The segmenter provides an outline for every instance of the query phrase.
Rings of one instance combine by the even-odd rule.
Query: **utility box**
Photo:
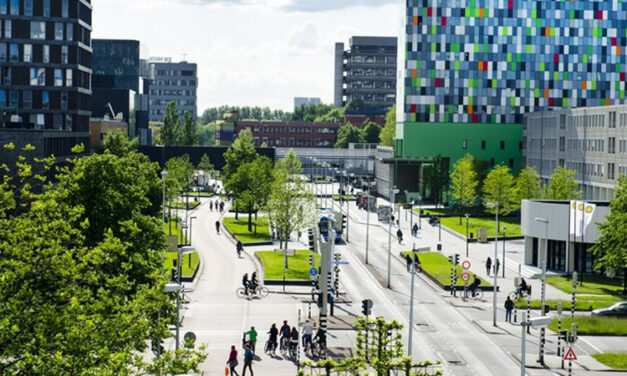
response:
[[[482,227],[478,227],[480,228],[477,228],[477,238],[479,243],[487,243],[487,229]]]

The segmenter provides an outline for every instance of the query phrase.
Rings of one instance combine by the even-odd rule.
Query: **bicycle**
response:
[[[254,297],[264,298],[265,297],[269,295],[269,290],[267,287],[263,286],[258,286],[253,289],[249,289],[248,294],[248,296],[246,293],[244,288],[242,287],[236,289],[236,295],[241,298]]]
[[[285,357],[287,354],[289,343],[289,338],[287,337],[282,337],[280,341],[280,350],[281,354]]]
[[[298,343],[290,342],[289,349],[289,357],[293,360],[295,360],[297,355],[297,351]]]
[[[313,355],[313,350],[311,337],[307,337],[309,338],[306,338],[304,346],[304,353]]]
[[[464,297],[467,299],[471,299],[482,300],[484,295],[483,291],[480,289],[478,289],[478,288],[473,291],[472,291],[467,288],[466,288],[464,292]]]
[[[527,298],[531,295],[528,289],[516,289],[508,294],[511,300],[515,301],[519,298]]]
[[[268,340],[265,345],[264,350],[265,353],[269,355],[271,354],[274,355],[276,354],[277,343],[273,341]]]
[[[317,358],[321,358],[324,356],[325,350],[325,346],[319,341],[314,341],[313,343],[312,341],[311,352],[312,356]]]

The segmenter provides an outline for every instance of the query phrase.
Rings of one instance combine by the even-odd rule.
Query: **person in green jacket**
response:
[[[250,346],[253,354],[255,354],[255,348],[258,334],[254,326],[251,326],[251,330],[245,333],[248,335],[249,339]]]

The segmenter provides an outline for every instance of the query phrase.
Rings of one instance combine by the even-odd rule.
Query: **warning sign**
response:
[[[470,274],[468,272],[464,272],[463,274],[462,272],[461,278],[464,282],[468,282],[470,279]]]
[[[471,264],[469,260],[464,260],[462,263],[462,267],[467,270],[470,268]]]
[[[577,357],[572,348],[569,348],[569,349],[566,353],[564,357],[564,360],[567,360],[572,361],[577,360]]]

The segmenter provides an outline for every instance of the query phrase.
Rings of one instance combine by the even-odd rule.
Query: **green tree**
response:
[[[351,99],[346,103],[345,108],[346,111],[360,111],[365,109],[365,104],[363,100],[359,99]]]
[[[214,146],[215,142],[215,138],[216,122],[211,122],[203,125],[199,125],[198,130],[199,128],[198,135],[198,144],[202,146]]]
[[[289,149],[284,159],[280,160],[277,164],[275,170],[283,168],[287,171],[287,174],[291,177],[302,174],[302,164],[300,160],[293,150]]]
[[[258,156],[254,144],[254,139],[250,129],[243,129],[238,135],[234,142],[224,154],[225,164],[223,171],[225,181],[229,180],[232,175],[236,172],[241,164],[243,164],[254,161]]]
[[[279,231],[280,235],[280,241],[287,246],[290,235],[295,231],[302,231],[311,226],[314,222],[316,210],[316,202],[315,197],[308,188],[307,182],[301,176],[302,170],[298,158],[286,158],[278,162],[273,172],[274,182],[272,183],[270,196],[266,205],[266,210],[273,228]],[[296,156],[290,151],[291,155]]]
[[[330,109],[325,113],[316,117],[314,120],[315,123],[342,123],[346,122],[346,117],[343,108],[334,108],[336,107]]]
[[[266,205],[271,192],[273,178],[272,169],[273,171],[272,161],[266,157],[258,157],[254,160],[240,165],[237,170],[225,183],[225,189],[228,194],[233,200],[237,209],[243,209],[248,215],[248,231],[253,233],[252,218],[252,214],[256,213]]]
[[[366,120],[363,125],[361,130],[362,138],[366,143],[379,144],[380,135],[382,128],[377,124],[370,120]]]
[[[203,154],[203,155],[197,166],[197,170],[202,172],[205,178],[205,182],[207,185],[209,177],[215,172],[215,169],[213,165],[210,161],[209,157],[207,154]]]
[[[198,136],[197,125],[192,115],[189,111],[185,111],[184,115],[183,136],[183,141],[181,145],[188,146],[193,146],[198,144]]]
[[[433,163],[426,165],[423,172],[424,182],[429,189],[432,198],[437,204],[441,204],[442,197],[442,193],[448,189],[449,181],[449,158],[445,158],[438,155],[433,159]]]
[[[477,198],[477,185],[478,187],[477,173],[475,170],[474,158],[470,154],[466,154],[466,156],[456,162],[453,167],[453,170],[451,174],[451,197],[455,200],[461,209],[459,219],[461,225],[463,209],[475,206]]]
[[[396,130],[396,106],[394,105],[388,112],[386,115],[386,122],[380,134],[380,145],[384,146],[388,146],[395,147]]]
[[[517,206],[520,207],[522,200],[529,199],[537,199],[542,196],[541,181],[540,177],[534,167],[527,167],[521,170],[516,180],[516,196]]]
[[[174,306],[171,298],[164,293],[165,279],[159,255],[165,247],[165,238],[153,206],[151,182],[159,180],[154,169],[144,156],[131,152],[121,157],[113,154],[93,155],[70,161],[71,167],[57,168],[57,185],[47,183],[42,194],[34,194],[27,189],[16,190],[1,190],[16,192],[13,202],[23,202],[23,210],[11,216],[0,216],[0,265],[2,284],[0,291],[0,373],[4,374],[55,375],[140,375],[150,372],[186,373],[191,370],[198,371],[198,364],[206,358],[203,349],[165,352],[156,362],[143,357],[150,340],[170,337],[168,325],[172,323]],[[145,230],[147,237],[154,237],[139,249],[130,235],[142,237]],[[110,173],[89,187],[82,187],[86,180],[99,176],[104,169]],[[131,197],[125,201],[127,190]],[[103,205],[92,201],[104,201]]]
[[[350,143],[359,143],[363,142],[362,134],[359,129],[350,123],[347,123],[340,128],[337,134],[337,140],[336,138],[335,148],[347,148]]]
[[[137,151],[138,146],[139,142],[137,138],[130,140],[125,132],[119,131],[114,131],[106,134],[104,139],[103,146],[105,153],[113,154],[120,157],[129,154],[130,152]]]
[[[552,173],[548,186],[545,186],[543,194],[544,198],[554,200],[578,200],[581,196],[581,191],[578,190],[578,184],[575,178],[576,176],[575,171],[569,170],[559,165]]]
[[[169,101],[166,106],[166,112],[164,118],[164,122],[163,127],[161,133],[161,140],[165,146],[173,146],[180,145],[182,142],[183,134],[177,109],[175,101]]]
[[[590,251],[594,253],[596,262],[595,268],[599,269],[603,267],[607,269],[612,275],[617,276],[622,270],[623,276],[623,294],[627,294],[627,232],[624,230],[627,229],[627,176],[621,176],[616,187],[614,199],[610,202],[610,212],[605,221],[597,224],[601,235]]]
[[[167,218],[172,219],[170,208],[176,200],[177,201],[182,194],[188,190],[194,173],[194,165],[190,162],[188,154],[183,156],[175,157],[170,159],[166,162],[165,169],[167,171],[166,182],[166,201],[168,205],[168,212]],[[172,229],[171,222],[167,221],[169,225],[168,230],[170,236],[172,233]]]
[[[517,208],[516,201],[515,180],[508,167],[501,165],[497,165],[489,172],[486,178],[483,182],[483,204],[487,212],[498,215],[507,215]],[[495,227],[500,229],[498,220]]]

